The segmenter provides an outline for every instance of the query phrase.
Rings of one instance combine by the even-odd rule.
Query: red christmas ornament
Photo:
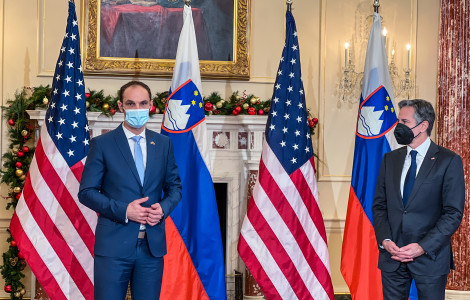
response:
[[[22,152],[26,153],[29,152],[30,149],[28,148],[30,147],[24,146],[22,150]]]
[[[155,105],[152,105],[151,110],[150,108],[150,113],[155,113],[156,112],[156,108]]]
[[[236,109],[237,113],[241,112],[242,108],[240,106],[236,106],[235,111]]]
[[[17,245],[16,241],[14,240],[13,239],[10,243],[10,244],[12,247],[16,247]]]
[[[232,112],[232,113],[234,116],[238,115],[238,112],[235,108]]]
[[[18,253],[18,258],[21,259],[25,259],[25,258],[21,251],[19,252]]]
[[[19,200],[21,196],[21,193],[17,193],[19,194],[15,194],[17,195],[15,196],[17,200]]]
[[[21,260],[21,264],[20,269],[21,271],[25,269],[26,265],[26,264],[25,260]]]
[[[313,121],[309,121],[308,126],[311,128],[315,127],[313,126],[315,125]]]
[[[317,118],[313,118],[312,121],[315,126],[318,122],[318,119]]]
[[[110,111],[110,112],[113,116],[116,112],[115,109],[111,108]]]
[[[15,168],[19,168],[18,169],[22,167],[22,163],[20,162],[16,162],[15,166],[17,167]]]
[[[5,285],[4,287],[4,291],[8,293],[11,293],[12,291],[12,286],[10,285]]]
[[[10,126],[14,126],[15,124],[14,120],[12,119],[11,118],[8,122],[8,123]]]
[[[204,106],[205,111],[212,111],[213,108],[213,104],[209,102],[207,102]]]
[[[258,111],[258,115],[264,115],[264,110],[263,109],[259,109]]]
[[[17,152],[17,157],[21,158],[22,157],[24,156],[24,152],[20,151]]]
[[[255,115],[255,108],[254,107],[250,107],[248,110],[248,114],[251,115]]]
[[[90,93],[85,93],[85,97],[88,99],[90,97]]]

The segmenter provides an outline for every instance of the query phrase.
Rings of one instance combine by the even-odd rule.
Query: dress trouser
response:
[[[147,238],[138,238],[135,254],[127,258],[118,258],[95,255],[94,268],[94,290],[95,300],[124,300],[126,296],[129,280],[131,284],[132,300],[159,300],[162,281],[164,262],[163,257],[153,257],[150,252],[148,246]]]
[[[399,268],[393,272],[388,272],[382,271],[382,280],[384,300],[408,300],[412,279],[414,279],[418,293],[418,299],[435,300],[445,300],[445,289],[447,281],[447,274],[435,276],[428,274],[431,276],[425,276],[412,274],[408,268],[406,263],[401,263]]]

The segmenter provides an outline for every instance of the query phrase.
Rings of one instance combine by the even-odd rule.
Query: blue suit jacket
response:
[[[139,224],[130,220],[126,224],[126,212],[128,204],[137,199],[148,196],[149,200],[141,205],[147,207],[159,201],[166,218],[176,206],[181,198],[181,183],[174,157],[172,144],[170,139],[153,131],[146,129],[147,150],[147,160],[143,187],[140,181],[133,157],[121,123],[117,129],[92,139],[90,143],[90,149],[82,175],[79,193],[79,201],[99,214],[95,235],[95,254],[110,257],[128,257],[135,253],[139,229]],[[147,238],[151,254],[156,257],[160,257],[166,254],[165,222],[163,220],[155,226],[146,225]]]

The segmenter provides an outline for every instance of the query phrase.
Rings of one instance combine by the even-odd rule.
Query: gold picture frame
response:
[[[101,56],[101,28],[102,24],[101,19],[101,6],[103,2],[109,2],[115,5],[121,1],[117,0],[87,0],[84,10],[85,18],[86,22],[85,26],[87,34],[84,57],[84,73],[91,75],[95,74],[110,75],[123,75],[156,76],[169,77],[173,74],[174,64],[174,59],[160,58],[140,58],[137,51],[133,57],[109,57]],[[234,5],[233,10],[233,26],[232,49],[232,58],[229,54],[227,60],[200,60],[200,64],[201,76],[207,78],[231,78],[235,79],[248,80],[250,75],[247,34],[249,0],[233,0]],[[179,37],[180,29],[175,29],[174,34]],[[149,6],[142,6],[144,12]],[[180,0],[181,8],[185,4]],[[152,0],[158,3],[163,0]],[[104,6],[109,7],[109,3],[105,3]],[[210,11],[210,6],[204,8]],[[197,4],[197,0],[192,2]],[[219,20],[224,18],[215,18]],[[132,3],[136,2],[131,0]]]

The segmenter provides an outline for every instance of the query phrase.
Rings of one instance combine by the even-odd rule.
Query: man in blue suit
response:
[[[165,219],[176,206],[181,198],[181,183],[174,157],[171,139],[145,128],[151,106],[151,92],[147,85],[138,81],[131,81],[120,88],[119,110],[124,113],[125,121],[116,129],[91,140],[90,149],[82,175],[79,194],[79,201],[99,214],[95,235],[94,287],[96,300],[113,299],[125,299],[128,285],[130,280],[133,300],[159,299],[163,273],[163,257],[166,253]]]

